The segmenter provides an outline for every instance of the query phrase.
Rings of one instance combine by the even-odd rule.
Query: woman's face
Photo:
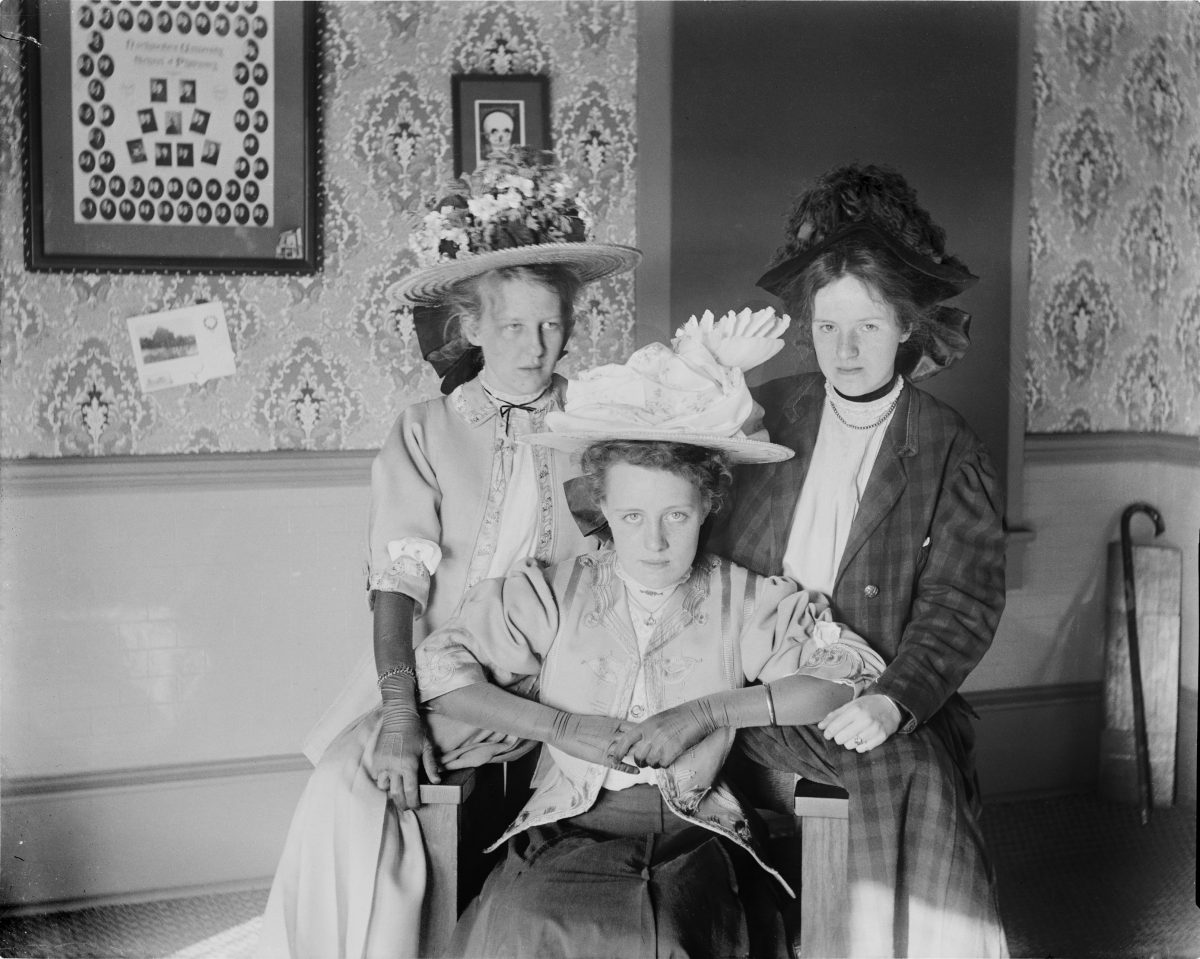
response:
[[[624,570],[642,585],[654,589],[666,587],[682,579],[689,571],[695,558],[701,526],[706,516],[701,493],[692,482],[671,472],[618,462],[608,468],[605,486],[605,498],[601,508],[612,532],[614,548]]]
[[[901,330],[893,307],[879,299],[872,288],[854,276],[842,276],[815,293],[813,307],[812,336],[820,369],[830,383],[845,396],[859,396],[877,389],[890,382],[894,374],[896,357],[900,344],[908,339],[909,334]]]
[[[483,288],[481,314],[475,321],[464,324],[464,334],[470,343],[482,349],[487,380],[492,387],[507,395],[526,395],[542,391],[548,386],[555,366],[563,351],[566,334],[559,297],[552,290],[524,279],[501,279]]]

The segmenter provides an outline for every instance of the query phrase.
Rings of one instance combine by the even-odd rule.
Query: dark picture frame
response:
[[[549,77],[542,75],[459,74],[452,77],[452,96],[454,139],[454,166],[456,176],[474,171],[492,147],[503,149],[507,145],[524,145],[537,150],[551,150],[550,123]]]
[[[72,7],[67,0],[22,0],[23,64],[23,111],[26,268],[32,271],[312,274],[320,270],[318,3],[276,2],[148,7],[123,1]]]

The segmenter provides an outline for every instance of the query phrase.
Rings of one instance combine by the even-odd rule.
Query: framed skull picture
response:
[[[549,78],[541,75],[460,74],[452,77],[452,91],[454,134],[454,159],[456,175],[473,172],[492,152],[502,152],[513,146],[522,145],[539,150],[549,150],[551,146],[549,120]]]

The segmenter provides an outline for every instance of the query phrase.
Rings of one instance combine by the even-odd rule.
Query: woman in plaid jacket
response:
[[[781,297],[804,335],[810,333],[821,372],[788,377],[765,384],[756,393],[772,440],[795,449],[796,458],[738,476],[732,507],[707,546],[762,575],[786,575],[832,597],[834,616],[864,637],[889,665],[871,689],[813,726],[745,730],[741,748],[755,762],[845,788],[850,796],[849,883],[845,938],[852,956],[1006,956],[992,872],[978,823],[979,797],[973,769],[970,709],[956,691],[990,646],[1005,601],[1002,507],[995,471],[982,444],[956,412],[912,385],[956,360],[967,347],[968,316],[939,302],[965,290],[976,278],[944,249],[944,237],[901,176],[874,166],[834,169],[798,199],[791,215],[786,243],[759,285]]]

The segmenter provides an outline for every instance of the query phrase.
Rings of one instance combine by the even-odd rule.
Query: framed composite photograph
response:
[[[26,265],[31,270],[152,272],[311,273],[319,270],[317,8],[312,2],[142,3],[120,0],[22,0],[22,30],[34,41],[23,44],[25,163]]]
[[[549,78],[541,75],[460,74],[452,77],[452,95],[455,175],[473,172],[491,152],[504,150],[515,145],[523,145],[539,150],[551,150],[549,114]]]

